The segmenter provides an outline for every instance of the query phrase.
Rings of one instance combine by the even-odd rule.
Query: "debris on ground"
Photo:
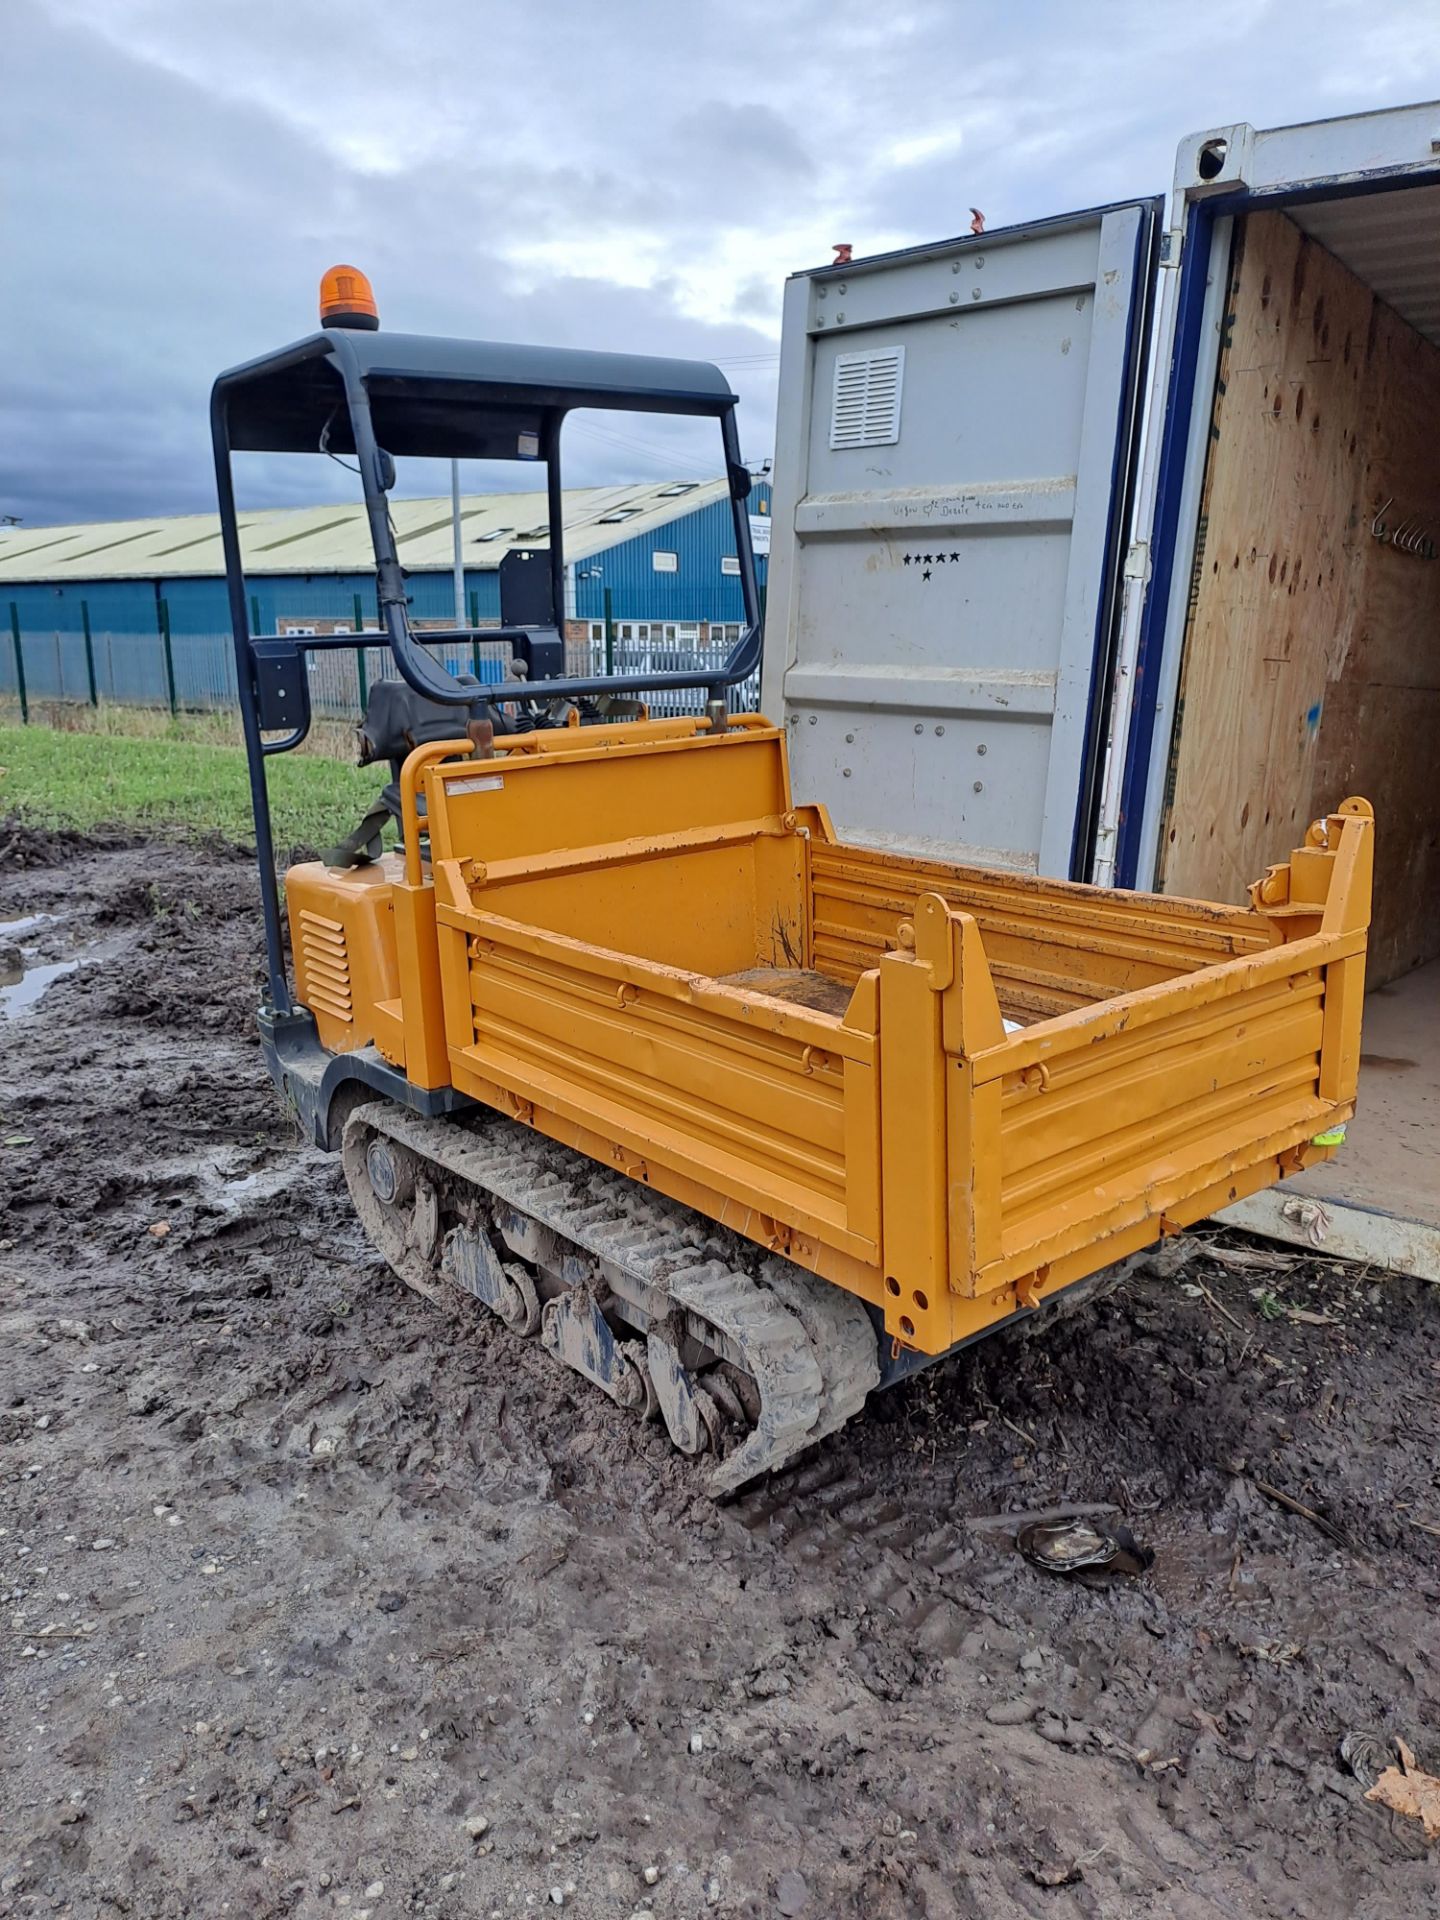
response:
[[[1016,1538],[1017,1548],[1028,1561],[1050,1573],[1069,1574],[1087,1570],[1105,1570],[1136,1574],[1147,1571],[1155,1560],[1153,1551],[1136,1540],[1130,1529],[1116,1522],[1103,1527],[1080,1517],[1051,1522],[1036,1522],[1022,1528]]]
[[[1341,1762],[1365,1790],[1373,1787],[1383,1772],[1393,1765],[1397,1756],[1393,1739],[1368,1730],[1352,1730],[1345,1735],[1340,1744],[1339,1755]]]
[[[1359,1557],[1361,1549],[1351,1535],[1326,1514],[1251,1473],[1250,1481],[1262,1495],[1287,1511],[1309,1522],[1334,1543]],[[1230,1469],[1238,1474],[1246,1472],[1243,1463],[1237,1463]]]
[[[1440,1779],[1417,1766],[1414,1754],[1405,1741],[1397,1737],[1395,1743],[1400,1763],[1386,1768],[1366,1793],[1365,1800],[1385,1806],[1398,1813],[1421,1820],[1426,1840],[1440,1838]]]

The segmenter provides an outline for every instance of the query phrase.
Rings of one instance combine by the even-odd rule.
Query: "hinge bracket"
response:
[[[1180,266],[1183,250],[1183,229],[1178,227],[1166,230],[1162,233],[1160,245],[1160,267],[1165,268],[1174,268]]]

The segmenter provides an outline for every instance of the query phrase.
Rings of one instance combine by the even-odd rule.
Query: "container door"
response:
[[[1062,877],[1084,874],[1093,823],[1161,202],[1147,200],[795,276],[785,297],[763,708],[788,726],[796,800],[826,802],[844,836],[922,853]]]

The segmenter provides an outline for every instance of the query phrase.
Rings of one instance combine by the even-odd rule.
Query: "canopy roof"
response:
[[[534,438],[549,420],[571,408],[606,408],[719,416],[735,406],[735,397],[720,370],[705,362],[374,331],[329,329],[223,373],[214,385],[213,406],[224,411],[230,447],[237,450],[317,451],[328,426],[328,450],[354,452],[345,402],[344,368],[364,382],[379,443],[393,455],[450,458],[535,458]]]

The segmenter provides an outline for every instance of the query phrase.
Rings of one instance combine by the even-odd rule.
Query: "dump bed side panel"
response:
[[[849,1155],[863,1126],[874,1038],[842,1029],[837,1020],[521,925],[477,909],[465,917],[471,952],[468,980],[473,1036],[451,1057],[457,1086],[475,1079],[602,1134],[616,1146],[611,1159],[641,1179],[660,1164],[733,1198],[736,1209],[767,1213],[778,1226],[816,1235],[851,1255],[873,1258],[877,1250],[848,1206]],[[846,1077],[854,1063],[861,1110],[855,1122],[847,1121]]]

